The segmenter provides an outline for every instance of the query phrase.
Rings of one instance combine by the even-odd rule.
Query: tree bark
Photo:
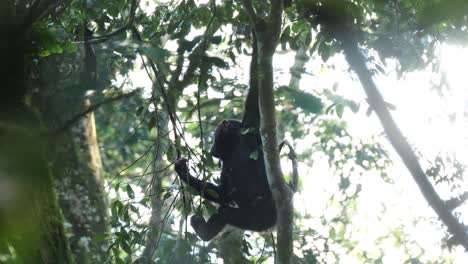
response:
[[[225,264],[247,264],[252,262],[245,258],[242,252],[242,242],[244,234],[244,230],[234,229],[227,231],[230,233],[221,240],[216,241],[216,245],[219,251],[219,254]]]
[[[157,249],[159,240],[162,235],[164,226],[163,220],[163,206],[164,202],[161,198],[162,182],[163,177],[166,172],[162,170],[166,167],[166,163],[163,158],[166,152],[165,152],[170,145],[170,141],[167,136],[163,137],[159,136],[165,133],[168,129],[169,118],[167,113],[155,112],[154,114],[157,121],[156,127],[158,131],[158,136],[156,144],[153,151],[153,163],[150,193],[151,201],[151,216],[149,224],[148,234],[146,239],[145,248],[143,253],[144,259],[150,263]]]
[[[293,243],[293,206],[292,201],[293,193],[288,187],[284,179],[280,164],[280,161],[277,136],[277,127],[275,113],[274,88],[272,60],[277,46],[281,30],[282,12],[282,0],[271,0],[269,15],[267,18],[262,18],[257,15],[251,2],[247,0],[242,0],[243,6],[249,18],[251,24],[254,29],[257,40],[258,57],[257,62],[258,75],[257,75],[259,94],[260,124],[260,131],[262,138],[262,144],[268,180],[273,196],[277,210],[277,257],[276,262],[282,264],[291,263],[292,259]]]
[[[45,155],[46,151],[43,138],[38,137],[33,131],[39,131],[38,127],[28,125],[8,123],[8,125],[0,121],[0,180],[1,192],[0,207],[0,237],[14,248],[16,257],[11,258],[12,262],[25,263],[74,263],[63,226],[64,219],[57,202],[57,198]]]
[[[26,80],[28,80],[25,49],[32,40],[26,41],[23,32],[18,30],[24,14],[15,11],[15,0],[0,1],[0,34],[2,38],[0,45],[0,80],[2,80],[2,89],[0,97],[0,235],[2,243],[6,243],[14,249],[14,255],[7,251],[7,262],[14,263],[75,263],[73,259],[63,226],[63,217],[57,202],[56,192],[52,182],[52,178],[45,155],[46,151],[45,139],[39,135],[41,130],[40,121],[31,109],[25,103],[25,97],[29,87]]]
[[[40,65],[40,93],[34,101],[44,122],[50,131],[58,131],[49,140],[49,161],[54,177],[54,182],[58,191],[59,202],[66,220],[70,225],[70,244],[77,263],[101,263],[106,261],[107,241],[104,237],[108,231],[107,195],[104,189],[104,181],[102,173],[102,166],[96,134],[94,116],[92,112],[85,115],[73,123],[67,123],[78,114],[91,107],[90,102],[86,103],[85,94],[87,90],[96,88],[96,59],[90,46],[85,45],[81,50],[80,70],[75,72],[70,76],[64,76],[61,63],[54,57],[49,58]],[[62,55],[62,63],[75,63],[77,57]],[[73,79],[80,82],[73,83]],[[63,127],[64,123],[69,126]]]
[[[292,244],[293,240],[293,226],[294,222],[293,217],[292,191],[287,186],[281,169],[276,128],[275,108],[273,86],[273,78],[272,55],[262,50],[263,43],[259,41],[259,56],[258,60],[259,72],[259,100],[261,125],[260,130],[262,138],[262,144],[265,161],[265,165],[269,183],[277,209],[277,262],[281,264],[291,263],[292,253],[293,248]]]

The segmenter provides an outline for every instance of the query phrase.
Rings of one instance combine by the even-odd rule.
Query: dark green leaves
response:
[[[129,198],[131,199],[135,198],[135,194],[133,189],[129,183],[126,188],[126,191]]]
[[[464,0],[443,0],[438,2],[427,5],[422,11],[419,18],[419,23],[422,29],[430,26],[438,24],[446,20],[452,19],[456,20],[462,18],[468,14],[468,1]]]
[[[249,158],[255,160],[257,160],[259,156],[259,151],[260,150],[256,149],[254,151],[249,154]]]
[[[291,88],[286,86],[282,86],[277,92],[282,93],[286,96],[286,98],[291,100],[291,104],[302,109],[303,110],[308,113],[317,114],[321,112],[323,107],[321,100],[317,97],[309,93],[299,90]]]
[[[170,52],[167,50],[159,47],[143,44],[140,48],[143,53],[149,58],[154,61],[164,61],[166,57],[170,55]]]

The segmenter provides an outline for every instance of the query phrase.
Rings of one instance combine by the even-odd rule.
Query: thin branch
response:
[[[154,62],[149,58],[147,58],[148,61],[152,70],[156,77],[156,83],[154,83],[159,89],[166,105],[169,117],[172,125],[174,129],[173,128],[174,136],[174,142],[178,141],[179,137],[177,133],[177,126],[176,117],[174,113],[173,112],[173,106],[170,105],[169,98],[164,88],[163,78],[157,73],[159,73],[158,68]],[[143,41],[140,34],[136,28],[137,27],[132,27],[132,30],[134,34],[139,41]],[[180,150],[176,148],[177,158],[179,159],[181,156]]]
[[[177,54],[175,62],[176,66],[174,70],[171,73],[170,83],[170,87],[177,87],[176,82],[179,82],[179,78],[182,72],[184,62],[184,58],[185,50],[181,48],[180,47],[177,51]],[[182,45],[182,42],[185,41],[182,36],[180,39],[179,37],[179,46]]]
[[[202,70],[204,63],[204,58],[202,55],[199,59],[200,75],[198,76],[197,93],[197,113],[199,125],[200,137],[200,147],[202,152],[201,154],[203,158],[204,152],[204,132],[202,122],[202,118],[200,105],[202,88],[203,82]],[[200,53],[203,55],[206,51],[208,46],[206,41],[211,38],[215,31],[210,29],[213,22],[217,15],[216,1],[212,1],[213,9],[213,14],[206,27],[202,44],[202,49]],[[205,180],[207,179],[205,166],[202,166],[203,179]]]
[[[56,135],[61,133],[65,131],[83,117],[101,107],[102,106],[112,102],[116,101],[133,96],[134,95],[139,91],[138,89],[134,90],[134,91],[106,99],[98,103],[92,105],[85,110],[77,114],[67,121],[58,129],[57,129],[50,134],[52,135]]]
[[[243,6],[246,13],[250,21],[250,24],[255,27],[255,26],[258,22],[259,19],[250,0],[242,0]]]
[[[467,199],[468,201],[468,192],[465,192],[459,196],[446,201],[445,203],[447,208],[451,211],[452,211],[460,206],[466,202]]]
[[[68,2],[68,0],[54,0],[46,1],[36,0],[31,6],[28,10],[28,14],[20,25],[18,29],[20,34],[24,33],[25,31],[29,29],[31,25],[49,14],[50,11],[56,9],[60,4],[64,4]]]
[[[132,0],[130,8],[130,15],[128,21],[121,27],[114,31],[104,35],[89,40],[85,42],[91,44],[96,44],[104,42],[115,36],[116,36],[132,28],[134,23],[137,6],[137,0]]]
[[[182,78],[182,80],[177,82],[177,86],[183,88],[181,87],[185,87],[188,85],[194,80],[195,76],[195,70],[200,66],[202,59],[203,61],[203,56],[205,52],[206,51],[204,46],[202,45],[198,45],[195,49],[189,56],[189,64]]]

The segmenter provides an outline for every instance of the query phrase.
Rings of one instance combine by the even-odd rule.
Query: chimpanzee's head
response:
[[[210,152],[213,156],[222,160],[226,159],[232,152],[233,148],[240,143],[240,134],[242,126],[241,122],[237,120],[223,120],[217,127],[214,133],[214,139],[212,147]]]

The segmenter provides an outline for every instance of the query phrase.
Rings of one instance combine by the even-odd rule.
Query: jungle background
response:
[[[2,0],[0,4],[0,75],[1,79],[0,110],[0,263],[275,263],[366,263],[468,263],[467,215],[468,111],[466,72],[468,65],[468,2],[461,0],[361,0],[225,1],[155,0]],[[272,91],[278,141],[285,139],[294,147],[299,174],[298,192],[293,195],[294,209],[290,247],[284,247],[275,230],[257,233],[230,228],[208,243],[197,238],[186,219],[195,212],[210,215],[217,209],[214,205],[197,197],[194,191],[180,183],[173,171],[173,162],[182,156],[189,158],[192,169],[205,179],[216,182],[221,167],[209,154],[214,127],[223,119],[240,119],[249,83],[254,30],[268,36],[252,19],[252,10],[258,17],[281,22],[274,46]],[[293,171],[287,149],[280,155],[285,181],[290,182]],[[377,86],[385,99],[367,93]],[[402,133],[393,130],[391,112]]]

